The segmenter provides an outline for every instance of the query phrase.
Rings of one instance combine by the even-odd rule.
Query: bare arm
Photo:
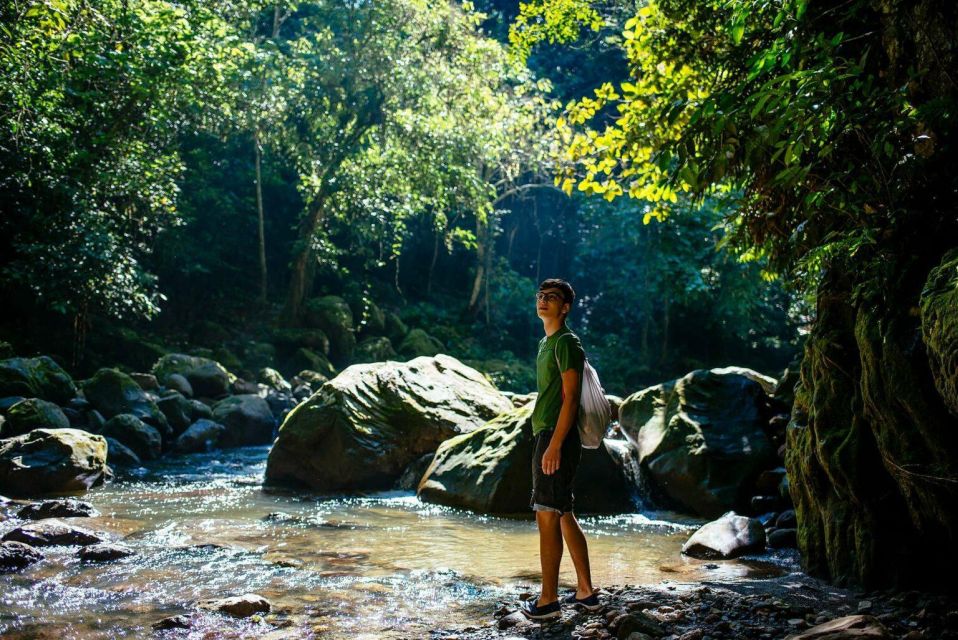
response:
[[[561,373],[563,394],[563,400],[558,419],[549,446],[543,455],[542,464],[543,472],[550,476],[559,468],[561,447],[567,434],[574,425],[578,410],[579,386],[579,375],[576,369],[571,368]]]

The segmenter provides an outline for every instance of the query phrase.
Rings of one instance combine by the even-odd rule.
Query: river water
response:
[[[265,492],[261,487],[268,446],[164,458],[83,496],[99,510],[100,517],[68,519],[72,523],[106,533],[134,549],[137,555],[110,564],[80,564],[74,548],[46,548],[46,560],[19,573],[0,576],[0,638],[115,638],[151,636],[151,623],[171,615],[195,613],[193,628],[155,634],[171,638],[429,638],[431,629],[460,629],[488,624],[500,601],[515,601],[517,591],[535,590],[539,573],[538,538],[533,520],[483,516],[420,502],[412,492],[383,492],[351,498]],[[725,579],[782,573],[783,564],[735,561],[709,563],[681,556],[680,547],[698,522],[666,511],[620,516],[579,518],[589,542],[595,586]],[[196,614],[195,602],[253,592],[271,600],[274,613],[268,620],[237,621],[212,614]],[[561,586],[574,587],[576,577],[567,554],[562,561]],[[0,522],[0,535],[22,523],[13,518]]]

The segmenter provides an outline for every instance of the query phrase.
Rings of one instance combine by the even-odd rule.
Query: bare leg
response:
[[[576,598],[582,599],[587,597],[593,593],[594,589],[591,578],[591,573],[587,542],[583,532],[573,513],[568,511],[560,519],[562,536],[571,556],[577,575],[577,585]]]
[[[537,606],[549,604],[558,600],[558,583],[560,563],[563,551],[563,541],[559,513],[548,511],[536,511],[536,518],[540,540],[540,555],[542,574],[542,584],[540,597]]]

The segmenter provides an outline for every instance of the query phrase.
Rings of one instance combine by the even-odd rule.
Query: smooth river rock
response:
[[[727,559],[750,553],[763,551],[766,543],[765,531],[759,520],[738,515],[733,512],[728,512],[718,519],[704,525],[694,532],[682,547],[682,554],[705,559]]]
[[[225,430],[219,438],[218,445],[224,448],[266,444],[272,441],[276,422],[268,403],[263,397],[251,394],[229,396],[213,405],[212,421],[224,425]]]
[[[169,430],[166,418],[146,392],[128,375],[115,369],[101,368],[90,379],[83,381],[82,388],[86,399],[107,419],[123,414],[129,414],[157,429],[164,436]]]
[[[42,502],[28,505],[20,509],[17,513],[18,518],[26,520],[37,520],[51,518],[76,517],[95,517],[100,514],[90,503],[70,498],[47,500]]]
[[[37,429],[21,436],[0,440],[0,494],[23,496],[65,495],[82,493],[104,481],[106,472],[107,443],[104,437],[75,429]]]
[[[130,449],[142,460],[149,460],[158,458],[162,450],[162,438],[159,431],[152,426],[142,421],[130,414],[119,414],[109,419],[101,431],[102,435],[117,440]]]
[[[220,363],[208,358],[175,353],[166,355],[159,359],[153,367],[152,372],[160,383],[165,386],[176,389],[188,397],[192,395],[213,398],[219,398],[229,393],[230,384],[234,378]],[[172,375],[182,376],[188,383],[188,389],[176,380],[170,381]]]
[[[246,594],[238,596],[222,599],[201,602],[199,605],[200,608],[219,612],[237,618],[245,618],[260,613],[268,613],[271,609],[271,603],[265,598],[256,594]]]
[[[3,438],[13,437],[25,434],[37,428],[56,429],[68,428],[71,426],[68,418],[59,406],[51,402],[37,398],[28,398],[20,401],[11,406],[6,412],[5,421],[0,429]]]
[[[97,534],[84,528],[68,524],[58,519],[46,519],[27,524],[13,529],[3,536],[2,541],[16,541],[35,546],[78,545],[90,545],[104,542],[104,538]]]
[[[754,482],[761,471],[778,466],[775,451],[764,430],[769,418],[767,392],[774,388],[775,380],[746,369],[729,367],[721,369],[696,370],[681,378],[645,389],[628,396],[620,406],[620,429],[636,447],[640,464],[648,471],[656,489],[680,508],[705,517],[713,518],[731,509],[742,509],[747,503]]]
[[[477,430],[451,438],[441,444],[418,486],[417,494],[424,501],[486,513],[529,513],[532,488],[531,466],[534,440],[532,433],[531,417],[533,405],[531,403],[498,416]],[[573,492],[576,512],[595,513],[621,513],[634,511],[633,486],[623,465],[629,458],[629,445],[622,441],[607,440],[597,450],[582,449]]]
[[[310,399],[296,407],[285,419],[268,459],[265,476],[268,483],[300,485],[321,491],[390,488],[410,463],[426,453],[433,451],[448,438],[477,429],[490,419],[512,408],[512,403],[477,371],[448,356],[441,354],[435,357],[420,357],[405,363],[387,362],[352,365],[319,389]]]
[[[0,543],[0,573],[5,573],[19,570],[24,568],[43,559],[43,554],[30,545],[23,542],[15,541],[11,540]]]

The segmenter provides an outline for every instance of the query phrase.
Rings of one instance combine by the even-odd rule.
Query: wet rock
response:
[[[767,544],[769,548],[793,548],[797,547],[797,530],[794,528],[777,528],[768,534]]]
[[[883,625],[871,616],[863,615],[854,615],[836,619],[824,624],[818,625],[800,633],[786,636],[786,640],[892,640],[893,637]]]
[[[764,529],[759,521],[755,519],[737,515],[733,512],[728,512],[720,518],[704,525],[693,533],[682,549],[683,554],[705,559],[722,558],[733,558],[747,553],[760,552],[764,549],[766,541]]]
[[[784,467],[778,467],[778,468],[761,472],[756,480],[755,487],[757,493],[765,495],[777,495],[779,486],[782,480],[786,475],[786,471]]]
[[[614,626],[617,638],[622,639],[628,638],[635,633],[644,634],[657,638],[665,635],[665,631],[660,623],[644,612],[637,612],[623,615],[617,619]]]
[[[193,415],[194,409],[192,400],[188,399],[180,393],[175,391],[169,391],[156,402],[157,406],[166,418],[172,431],[172,436],[176,437],[183,433],[190,425],[193,421]]]
[[[265,444],[272,442],[275,420],[267,401],[257,395],[238,395],[229,397],[216,403],[213,408],[213,421],[221,424],[226,428],[220,439],[219,444],[223,448]]]
[[[47,500],[42,502],[28,505],[18,511],[17,517],[26,520],[36,520],[48,518],[79,517],[95,517],[100,514],[90,503],[70,498]]]
[[[103,437],[74,429],[36,429],[27,434],[8,439],[0,440],[0,491],[10,495],[27,496],[60,495],[83,492],[105,481],[107,445]]]
[[[289,392],[293,389],[290,384],[277,370],[268,367],[260,370],[258,376],[258,381],[269,388],[279,392]]]
[[[356,344],[352,312],[345,300],[336,296],[325,296],[317,298],[313,298],[305,302],[303,308],[303,318],[305,327],[321,329],[329,341],[329,353],[331,360],[341,366],[349,362]]]
[[[108,562],[134,555],[134,551],[125,545],[113,543],[101,543],[84,547],[79,551],[78,556],[83,563],[93,563]]]
[[[222,397],[229,393],[231,376],[227,370],[218,362],[209,358],[176,353],[163,356],[154,366],[152,371],[159,381],[169,388],[173,388],[170,384],[170,377],[175,374],[183,376],[188,382],[192,393],[188,394],[181,389],[176,389],[188,397],[193,395],[214,398]]]
[[[383,310],[384,326],[384,335],[394,342],[401,341],[403,337],[407,335],[409,331],[407,326],[397,314],[388,310]]]
[[[780,510],[787,506],[778,495],[770,496],[753,496],[750,501],[751,513],[758,514]]]
[[[245,594],[239,596],[216,600],[206,601],[199,604],[200,608],[214,611],[238,618],[244,618],[261,613],[268,613],[271,609],[271,603],[265,598],[256,594]]]
[[[34,563],[38,562],[44,558],[43,554],[30,545],[19,541],[10,540],[0,543],[0,573],[6,573],[20,570]]]
[[[413,358],[421,356],[433,356],[444,351],[445,347],[439,340],[431,336],[422,329],[417,328],[410,331],[403,339],[399,346],[399,354],[407,358]]]
[[[87,430],[93,433],[99,433],[102,429],[106,422],[106,420],[99,411],[92,409],[87,411],[85,417],[86,418]]]
[[[106,439],[108,449],[107,454],[107,462],[112,465],[127,467],[138,467],[142,465],[142,461],[134,451],[114,438],[108,437]]]
[[[108,436],[119,441],[130,449],[142,460],[156,459],[160,456],[162,448],[162,439],[158,430],[130,414],[119,414],[109,419],[101,431],[103,436]]]
[[[134,380],[127,375],[115,369],[100,368],[93,377],[83,382],[82,387],[85,396],[96,409],[108,420],[119,415],[128,414],[153,427],[161,433],[167,432],[169,428],[166,418],[146,392],[141,389]]]
[[[0,360],[0,397],[9,396],[17,396],[39,398],[61,405],[67,404],[78,392],[70,375],[65,371],[49,356],[40,356],[33,358],[11,358]]]
[[[509,629],[518,626],[523,625],[526,621],[525,615],[518,611],[506,615],[499,619],[497,626],[501,630]]]
[[[60,545],[91,545],[105,541],[101,536],[84,528],[68,524],[58,519],[47,519],[34,522],[15,528],[3,536],[2,541],[17,541],[36,547]]]
[[[178,452],[182,453],[205,452],[217,447],[219,442],[226,430],[224,425],[210,420],[202,419],[193,424],[177,438],[174,448]]]
[[[167,389],[175,391],[188,398],[192,398],[194,394],[193,389],[186,377],[181,374],[173,373],[167,376],[164,384]]]
[[[772,389],[774,380],[747,369],[728,367],[722,369],[696,370],[679,379],[644,389],[627,397],[620,408],[620,424],[622,431],[637,448],[640,464],[646,469],[659,490],[683,508],[707,517],[714,517],[728,510],[745,506],[753,480],[761,471],[778,465],[774,449],[765,433],[768,399],[766,389]]]
[[[268,458],[266,476],[267,482],[300,484],[319,490],[389,488],[412,461],[437,448],[442,441],[461,433],[474,430],[496,415],[511,408],[511,403],[478,372],[444,354],[433,358],[418,358],[407,363],[379,363],[354,365],[326,384],[307,401],[297,406],[286,418]]]
[[[60,407],[53,403],[37,398],[28,398],[16,403],[6,412],[5,421],[0,432],[4,438],[22,435],[38,428],[51,429],[61,429],[70,428],[71,423]]]
[[[418,488],[418,495],[424,501],[473,510],[483,513],[528,513],[532,488],[530,466],[534,441],[531,422],[532,405],[528,404],[499,415],[479,429],[447,440],[440,445]],[[631,512],[634,508],[630,490],[615,447],[620,444],[628,447],[627,443],[606,442],[597,450],[582,450],[574,488],[576,512],[597,513]]]
[[[199,400],[191,400],[192,411],[191,420],[194,422],[200,419],[212,419],[213,415],[212,407]]]
[[[152,629],[158,631],[176,629],[188,629],[192,627],[192,620],[190,616],[184,615],[178,615],[165,618],[156,622],[151,625]]]
[[[776,528],[782,529],[795,528],[797,524],[795,510],[786,510],[779,515],[775,523]]]

